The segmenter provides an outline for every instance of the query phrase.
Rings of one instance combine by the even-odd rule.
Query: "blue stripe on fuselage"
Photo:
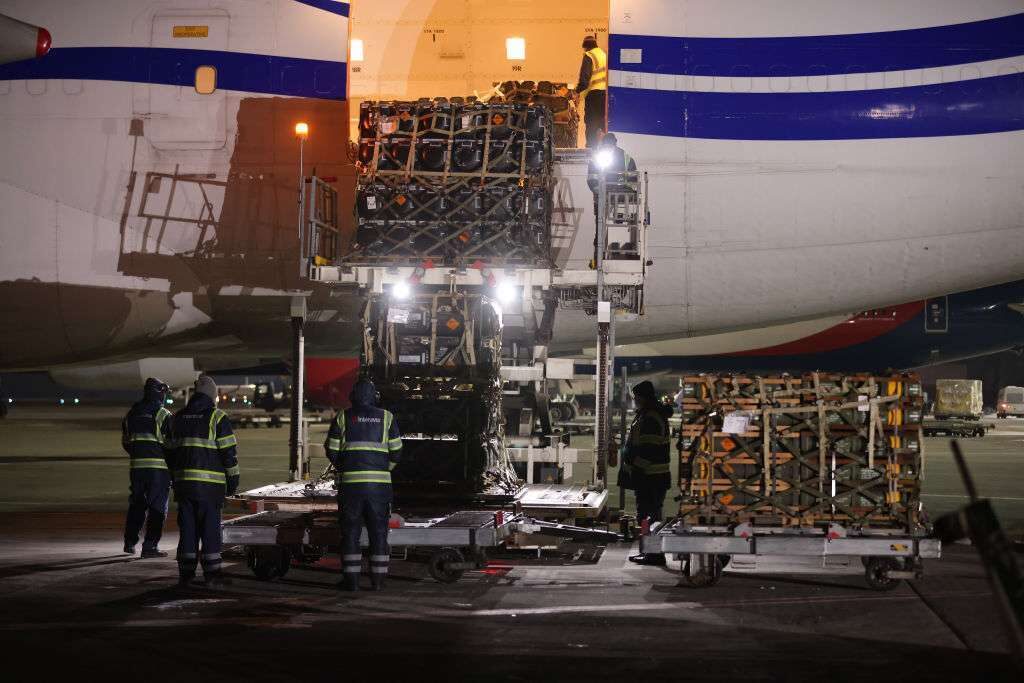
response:
[[[335,0],[295,0],[298,2],[332,13],[347,17],[349,16],[349,3],[345,2],[338,2]]]
[[[950,136],[1024,130],[1024,74],[1014,74],[930,85],[885,89],[831,92],[771,93],[724,93],[685,91],[667,91],[612,87],[609,92],[610,129],[616,132],[675,137],[746,140],[824,140]]]
[[[610,68],[614,70],[683,75],[716,76],[811,76],[930,68],[1024,55],[1024,13],[994,19],[927,28],[869,33],[816,36],[734,38],[672,37],[614,34],[610,35]],[[621,63],[620,49],[642,49],[642,63]]]
[[[45,57],[0,65],[0,80],[31,79],[75,79],[121,81],[193,87],[196,67],[207,65],[217,68],[217,89],[323,99],[344,100],[346,93],[346,64],[342,62],[235,52],[170,48],[132,47],[70,47],[52,49]]]

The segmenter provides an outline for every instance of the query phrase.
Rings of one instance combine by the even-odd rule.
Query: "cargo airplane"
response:
[[[798,0],[633,0],[494,3],[458,0],[284,0],[250,1],[0,0],[0,370],[68,365],[84,382],[103,377],[115,361],[142,374],[157,367],[171,383],[203,368],[251,365],[288,355],[288,304],[293,293],[311,291],[308,346],[310,388],[341,399],[360,344],[356,300],[299,279],[295,197],[300,173],[337,177],[343,205],[350,205],[355,168],[349,142],[360,101],[480,94],[508,78],[575,82],[582,35],[595,34],[609,54],[609,127],[649,177],[651,267],[645,291],[646,315],[617,329],[620,344],[679,356],[672,344],[722,333],[798,324],[1018,280],[1024,254],[1024,2],[1017,0],[820,1],[811,12]],[[564,263],[586,261],[593,221],[584,165],[561,167],[560,211],[577,235]],[[580,313],[559,312],[553,350],[573,354],[590,343],[594,323]],[[309,124],[302,171],[293,126]]]

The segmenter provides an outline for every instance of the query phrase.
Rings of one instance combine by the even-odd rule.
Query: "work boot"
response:
[[[222,589],[230,585],[231,581],[220,572],[217,572],[205,575],[205,587],[213,589]]]
[[[160,558],[169,556],[167,552],[160,551],[156,548],[150,549],[146,549],[144,548],[141,553],[141,558],[147,559],[154,558]]]
[[[123,552],[126,554],[133,555],[135,554],[135,549],[134,544],[130,544],[129,542],[125,541],[123,548]]]
[[[371,585],[370,590],[375,591],[379,591],[383,590],[385,581],[385,575],[381,574],[371,574]]]
[[[177,584],[177,588],[187,588],[191,587],[195,585],[195,579],[194,575],[189,575],[183,574],[179,576]]]
[[[642,565],[653,566],[666,566],[666,561],[664,553],[641,553],[627,558],[632,562]]]
[[[341,580],[336,585],[339,590],[350,592],[359,592],[359,578],[357,574],[353,573],[346,573]]]

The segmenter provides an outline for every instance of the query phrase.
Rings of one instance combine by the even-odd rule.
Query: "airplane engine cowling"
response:
[[[51,44],[51,36],[46,29],[23,22],[4,15],[0,14],[0,64],[8,63],[41,57],[49,52]]]
[[[98,365],[60,367],[51,369],[49,373],[54,381],[68,388],[84,390],[124,390],[141,389],[147,377],[158,377],[174,390],[190,387],[198,375],[193,358],[146,358],[135,361],[120,362]]]

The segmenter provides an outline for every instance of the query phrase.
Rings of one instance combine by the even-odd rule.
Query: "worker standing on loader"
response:
[[[598,45],[596,37],[588,35],[584,38],[582,46],[584,52],[576,91],[585,108],[584,116],[586,148],[595,147],[600,139],[600,134],[605,131],[606,117],[607,85],[607,54]]]
[[[608,193],[636,193],[638,189],[638,177],[636,164],[630,155],[617,145],[617,137],[612,133],[605,133],[602,137],[598,149],[594,151],[588,164],[588,186],[593,193],[595,221],[594,258],[590,265],[591,270],[596,268],[598,244],[598,231],[600,204],[601,176],[604,175],[606,198]]]
[[[237,490],[240,474],[236,453],[237,442],[226,414],[217,408],[218,388],[211,377],[202,373],[195,382],[195,392],[184,408],[175,414],[171,426],[172,449],[168,458],[172,473],[178,510],[179,541],[177,558],[179,570],[179,586],[191,585],[200,562],[207,587],[218,587],[227,583],[222,574],[222,541],[221,516],[225,495],[231,495]]]
[[[665,496],[671,485],[670,465],[671,435],[668,419],[673,413],[672,406],[659,402],[652,382],[644,381],[633,387],[632,392],[636,406],[635,416],[630,427],[620,470],[620,484],[635,491],[638,523],[661,521]],[[629,557],[630,561],[640,564],[665,565],[664,554],[641,554]]]
[[[342,579],[338,587],[347,591],[358,591],[362,560],[360,537],[363,525],[368,531],[371,590],[382,590],[388,569],[390,550],[387,539],[392,499],[391,471],[399,460],[402,447],[400,432],[392,414],[376,406],[376,388],[371,381],[362,378],[355,385],[350,396],[352,407],[340,411],[331,424],[325,446],[327,456],[338,474],[338,497],[341,538]]]
[[[171,478],[165,457],[170,433],[170,412],[163,407],[169,387],[159,379],[149,377],[144,383],[143,398],[132,406],[122,421],[122,445],[130,459],[130,497],[124,535],[124,553],[134,554],[141,530],[145,525],[145,533],[141,554],[142,558],[166,557],[167,553],[159,551],[158,547],[167,511]]]

